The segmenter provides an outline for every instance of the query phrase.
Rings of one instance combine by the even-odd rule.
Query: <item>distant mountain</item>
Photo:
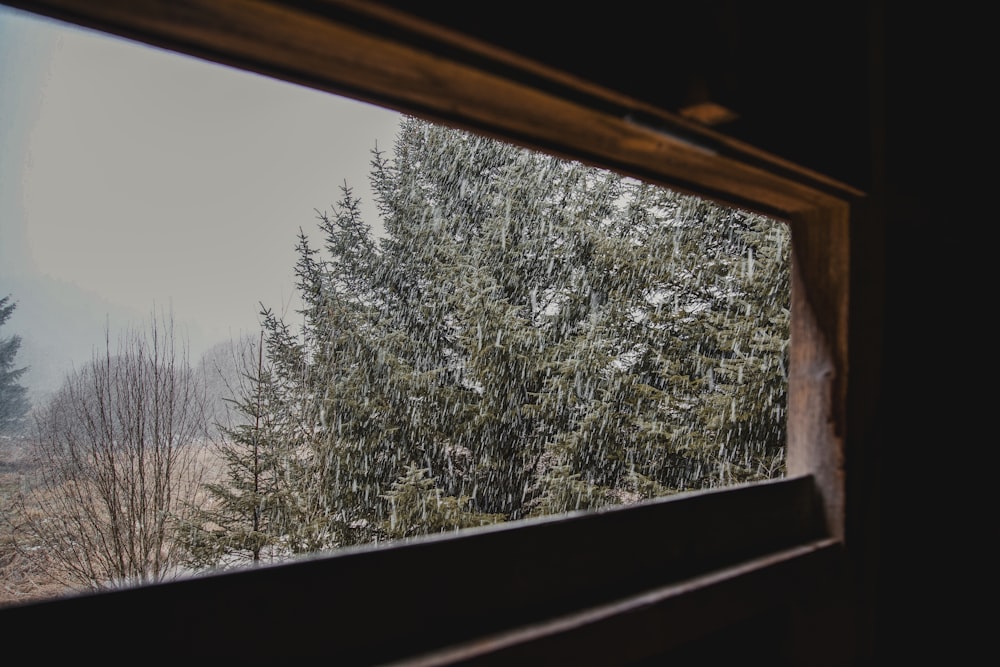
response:
[[[18,367],[29,366],[21,382],[29,389],[29,396],[34,403],[58,388],[69,371],[91,360],[94,351],[104,348],[106,330],[114,337],[122,326],[142,320],[145,315],[113,304],[94,292],[84,290],[76,285],[45,276],[0,276],[0,295],[10,295],[17,304],[17,308],[0,333],[4,337],[15,334],[22,336],[22,345],[17,357]]]

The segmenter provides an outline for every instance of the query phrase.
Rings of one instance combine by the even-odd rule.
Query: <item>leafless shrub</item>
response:
[[[171,320],[152,319],[147,330],[128,329],[113,347],[108,333],[103,350],[88,365],[70,374],[48,404],[36,413],[32,453],[35,475],[14,498],[12,515],[15,547],[20,554],[32,553],[46,561],[48,573],[76,589],[99,589],[156,582],[177,575],[181,549],[172,537],[172,526],[195,507],[203,469],[198,456],[205,440],[205,392],[187,362],[186,350],[178,350]]]

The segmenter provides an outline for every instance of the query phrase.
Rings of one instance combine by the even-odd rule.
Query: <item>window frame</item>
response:
[[[303,656],[336,653],[359,665],[388,660],[430,665],[568,654],[598,663],[608,637],[616,637],[619,658],[623,636],[634,659],[657,655],[734,623],[836,587],[845,564],[848,435],[860,393],[848,391],[850,368],[872,351],[858,343],[857,322],[874,318],[854,285],[866,281],[869,264],[857,261],[867,203],[863,192],[683,118],[371,1],[333,0],[327,2],[138,0],[94,3],[86,0],[0,1],[30,12],[337,94],[494,137],[784,220],[792,230],[792,279],[787,474],[783,480],[671,497],[632,507],[531,521],[395,546],[360,549],[278,566],[0,609],[0,623],[12,633],[38,623],[55,624],[81,641],[112,618],[136,644],[156,624],[185,634],[185,644],[163,648],[180,656],[217,645],[233,658],[233,644],[264,619],[275,629],[271,641],[247,642],[247,657],[287,656],[291,636]],[[498,574],[487,590],[477,592],[462,578],[467,561]],[[387,596],[401,594],[423,602],[387,612]],[[344,609],[320,611],[309,619],[288,610],[323,608],[323,599]],[[581,558],[602,575],[565,565]],[[367,632],[358,620],[381,623],[378,633]],[[660,550],[657,559],[634,557],[644,550]],[[352,628],[333,637],[329,627]]]

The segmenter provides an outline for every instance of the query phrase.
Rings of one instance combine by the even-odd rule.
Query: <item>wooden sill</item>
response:
[[[781,551],[613,602],[582,610],[395,663],[401,667],[442,667],[446,665],[537,665],[542,666],[571,663],[577,667],[631,663],[665,654],[751,618],[761,617],[784,605],[796,606],[836,579],[841,563],[841,546],[837,540],[827,538]]]
[[[280,565],[193,578],[139,588],[55,599],[0,609],[0,625],[8,636],[28,636],[37,627],[59,628],[60,641],[37,647],[38,657],[140,655],[149,642],[176,638],[157,647],[159,657],[182,660],[193,655],[254,659],[296,656],[337,658],[339,664],[364,665],[411,659],[437,651],[445,652],[425,659],[442,663],[472,651],[497,655],[551,646],[606,632],[626,632],[620,640],[657,647],[680,640],[799,592],[802,583],[826,566],[838,543],[829,537],[812,477],[806,476],[708,492],[690,493],[602,511],[538,519],[376,547],[352,549]],[[655,640],[642,637],[664,622]],[[110,628],[115,640],[104,641]]]

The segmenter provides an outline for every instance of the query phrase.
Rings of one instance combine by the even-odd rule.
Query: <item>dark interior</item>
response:
[[[931,380],[926,368],[956,336],[927,326],[941,313],[923,303],[954,271],[927,271],[926,261],[954,243],[940,233],[945,197],[940,114],[946,83],[932,33],[938,19],[930,9],[882,2],[555,3],[338,2],[109,2],[16,0],[5,4],[320,87],[549,149],[613,163],[614,151],[586,156],[586,141],[575,132],[521,130],[473,113],[379,82],[369,89],[346,73],[318,76],[321,66],[307,59],[279,63],[268,47],[241,47],[242,23],[229,20],[251,5],[275,7],[305,34],[328,24],[406,44],[437,62],[457,62],[614,117],[633,107],[674,136],[689,136],[746,170],[720,168],[725,175],[766,171],[849,202],[843,277],[818,267],[827,243],[783,203],[804,243],[800,259],[808,286],[828,280],[845,294],[844,350],[827,418],[800,433],[829,430],[836,453],[805,456],[807,478],[759,488],[741,498],[742,514],[722,495],[631,513],[542,522],[530,530],[507,530],[374,553],[358,552],[274,569],[0,610],[0,626],[10,646],[31,631],[47,638],[35,651],[107,657],[117,651],[184,656],[223,655],[236,662],[322,657],[336,664],[407,664],[674,665],[681,664],[858,665],[906,664],[906,657],[959,656],[935,610],[944,575],[922,557],[951,533],[927,478],[938,475],[930,437],[935,407],[955,400]],[[634,564],[622,551],[649,553],[658,543],[639,537],[652,524],[671,532],[681,524],[706,551],[691,548],[672,560]],[[736,115],[717,124],[688,122],[683,111],[698,102],[713,102]],[[490,564],[498,573],[496,582],[462,581],[460,564],[468,559]],[[156,618],[159,628],[147,638],[141,618]],[[755,532],[716,539],[751,523]],[[565,566],[583,554],[591,568]],[[743,203],[739,186],[727,199]],[[634,173],[657,177],[640,165]]]

